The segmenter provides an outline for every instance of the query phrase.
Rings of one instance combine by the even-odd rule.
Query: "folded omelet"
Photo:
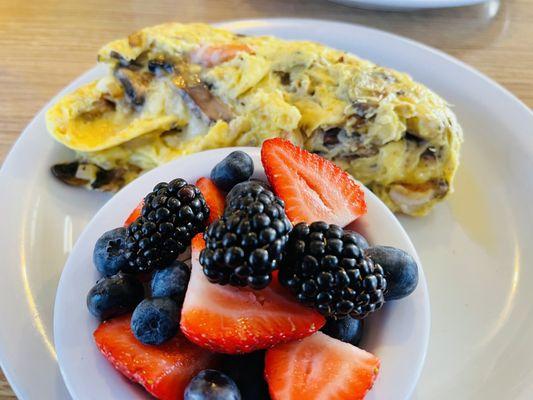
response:
[[[360,59],[353,55],[315,43],[286,41],[272,37],[248,37],[202,24],[179,24],[175,23],[146,28],[126,38],[109,43],[100,50],[97,61],[108,65],[108,75],[65,96],[48,111],[46,117],[48,130],[60,142],[77,153],[74,162],[52,166],[54,175],[70,184],[101,190],[116,190],[143,172],[180,156],[207,149],[232,146],[258,146],[267,138],[282,136],[309,150],[332,160],[374,191],[392,210],[412,215],[424,215],[450,192],[458,162],[462,131],[447,103],[426,87],[413,81],[408,75]]]

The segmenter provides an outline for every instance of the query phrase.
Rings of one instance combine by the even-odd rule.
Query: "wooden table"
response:
[[[199,21],[212,22],[229,19],[271,17],[294,17],[330,19],[367,25],[409,37],[440,49],[472,65],[510,90],[529,106],[533,108],[533,0],[504,0],[466,8],[399,13],[370,11],[351,8],[321,0],[209,0],[169,1],[126,0],[16,1],[0,0],[0,47],[2,54],[0,58],[0,163],[4,159],[14,141],[36,112],[58,91],[77,76],[94,65],[96,52],[102,44],[143,27],[167,21]],[[0,400],[16,398],[0,372]]]

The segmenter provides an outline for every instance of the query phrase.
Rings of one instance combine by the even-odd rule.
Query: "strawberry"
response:
[[[192,242],[192,272],[181,315],[181,330],[192,342],[217,352],[233,354],[251,352],[255,350],[268,348],[277,344],[303,338],[320,329],[325,323],[325,318],[315,311],[300,304],[293,300],[289,292],[275,279],[267,288],[257,291],[247,288],[241,288],[210,283],[204,275],[198,259],[200,251],[205,247],[205,242],[201,235],[197,235]]]
[[[224,212],[225,204],[225,196],[210,178],[202,177],[196,182],[196,186],[200,189],[206,201],[210,211],[209,219],[208,223],[210,224],[216,220],[221,217]]]
[[[267,351],[265,361],[265,376],[268,383],[271,396],[273,400],[289,400],[312,399],[358,400],[364,398],[367,392],[371,389],[379,371],[380,361],[377,357],[359,348],[328,336],[322,332],[318,332],[300,341],[279,345]]]
[[[141,216],[141,212],[144,204],[144,200],[141,200],[141,201],[136,207],[130,214],[124,223],[124,226],[127,227],[139,217]]]
[[[94,338],[98,348],[113,366],[129,379],[142,385],[147,391],[158,399],[167,400],[183,399],[184,390],[190,379],[203,369],[213,366],[217,356],[191,343],[180,333],[170,340],[159,346],[144,345],[134,337],[130,327],[130,314],[102,322],[94,333]]]
[[[277,195],[285,201],[287,215],[292,223],[322,221],[344,227],[362,215],[366,213],[366,205],[363,192],[358,184],[345,172],[329,160],[295,146],[290,141],[279,138],[266,140],[263,144],[261,154],[262,163],[269,181]]]

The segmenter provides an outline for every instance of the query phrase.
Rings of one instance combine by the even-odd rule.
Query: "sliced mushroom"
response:
[[[152,75],[146,72],[138,72],[125,68],[118,68],[115,72],[115,76],[122,85],[126,94],[128,100],[135,106],[140,106],[144,104],[146,94],[148,86],[152,77]]]
[[[328,158],[339,158],[350,159],[373,156],[379,153],[378,147],[371,145],[365,145],[362,140],[361,135],[356,133],[352,134],[347,133],[344,129],[336,127],[325,130],[321,129],[316,130],[313,134],[314,151],[322,151],[328,154]]]
[[[328,147],[332,147],[339,144],[340,143],[339,138],[340,128],[333,128],[323,132],[323,142],[324,146]]]
[[[275,74],[279,77],[281,84],[285,86],[289,86],[291,83],[291,76],[289,72],[283,71],[274,71]]]
[[[428,162],[433,162],[437,160],[440,156],[440,151],[434,146],[428,146],[425,151],[421,154],[420,158],[425,161]]]
[[[133,60],[126,59],[126,58],[114,50],[110,52],[110,57],[116,59],[118,62],[120,67],[127,68],[133,70],[138,70],[142,68],[142,64],[137,61],[137,59]]]
[[[198,79],[195,83],[190,84],[186,83],[182,76],[178,75],[173,81],[180,91],[182,97],[193,113],[204,120],[208,123],[219,120],[229,121],[233,119],[234,115],[230,108],[211,92],[207,86]],[[190,78],[188,81],[192,81]]]
[[[397,204],[401,211],[407,214],[412,214],[432,200],[442,198],[449,192],[449,184],[443,179],[435,179],[419,184],[398,183],[392,185],[389,191],[389,195],[392,201]]]
[[[124,175],[125,170],[119,169],[106,170],[94,164],[90,163],[74,161],[74,162],[58,164],[52,166],[51,171],[54,177],[71,186],[76,186],[103,191],[117,191],[125,184]]]
[[[413,143],[417,145],[423,145],[427,143],[426,140],[419,136],[409,131],[408,130],[405,134],[405,139],[408,141]]]
[[[156,57],[148,62],[148,69],[153,75],[160,76],[166,73],[169,74],[174,74],[174,65],[163,57]]]
[[[407,143],[418,148],[421,152],[420,159],[426,162],[433,162],[437,160],[440,156],[440,150],[434,146],[429,143],[428,141],[421,137],[408,131],[405,135],[405,139]]]
[[[86,120],[93,120],[100,117],[105,113],[110,111],[114,111],[116,107],[115,103],[105,98],[101,98],[93,103],[90,109],[80,114],[80,117]]]
[[[360,102],[353,102],[350,106],[350,108],[347,112],[348,116],[347,125],[346,123],[347,128],[350,132],[354,131],[355,132],[359,131],[366,125],[368,121],[371,121],[375,119],[378,106],[378,103]]]

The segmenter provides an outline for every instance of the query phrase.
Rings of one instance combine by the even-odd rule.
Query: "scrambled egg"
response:
[[[144,29],[126,38],[109,43],[100,50],[98,60],[110,66],[108,75],[65,96],[47,112],[47,128],[56,139],[76,152],[78,158],[74,163],[54,166],[54,174],[68,183],[104,190],[116,190],[143,172],[182,155],[212,148],[243,145],[258,146],[267,138],[281,136],[334,161],[372,189],[392,210],[412,215],[424,215],[451,191],[462,138],[461,129],[445,101],[406,75],[316,43],[286,41],[271,37],[251,37],[239,35],[202,24],[167,24]]]

